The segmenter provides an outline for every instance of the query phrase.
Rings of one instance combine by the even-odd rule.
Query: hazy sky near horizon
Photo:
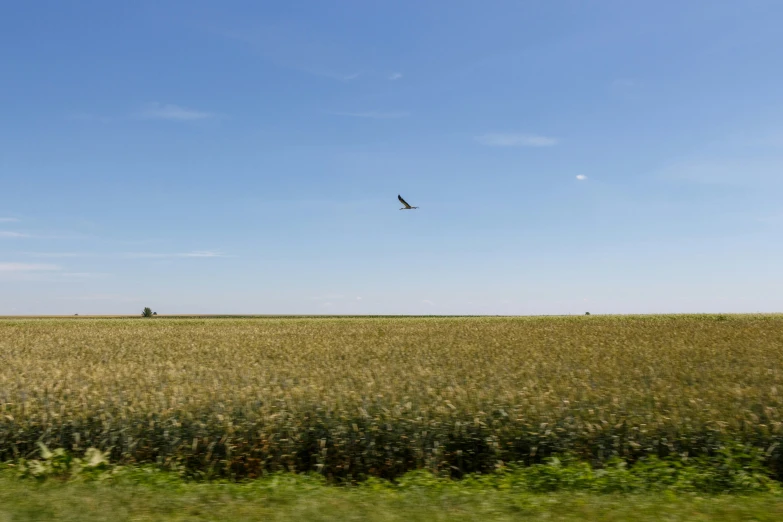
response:
[[[146,305],[161,313],[542,314],[783,311],[783,3],[774,0],[659,2],[549,0],[435,1],[85,1],[32,1],[4,3],[0,23],[0,314],[138,313]],[[398,192],[420,210],[399,212]]]

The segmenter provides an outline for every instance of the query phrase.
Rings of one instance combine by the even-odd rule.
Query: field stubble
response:
[[[316,471],[338,478],[395,477],[411,469],[426,468],[455,475],[492,469],[504,462],[538,463],[551,454],[571,453],[598,466],[615,456],[631,461],[648,456],[706,456],[733,442],[760,448],[773,474],[782,475],[783,316],[694,316],[594,317],[567,318],[135,319],[17,319],[0,321],[0,461],[36,456],[38,442],[79,452],[91,446],[110,451],[113,460],[121,462],[155,462],[193,474],[250,477],[277,470]]]

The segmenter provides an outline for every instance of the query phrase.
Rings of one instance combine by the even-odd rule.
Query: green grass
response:
[[[254,477],[272,471],[316,471],[334,480],[399,476],[409,470],[423,468],[455,475],[493,470],[500,462],[538,463],[553,454],[571,454],[599,468],[617,457],[631,464],[645,458],[712,458],[734,444],[763,459],[768,473],[783,474],[783,316],[713,316],[555,317],[543,318],[387,318],[121,319],[0,319],[0,461],[37,457],[39,442],[80,455],[90,446],[108,451],[114,463],[153,463],[203,478],[211,476]]]
[[[0,477],[0,521],[47,520],[90,522],[94,520],[229,521],[272,520],[338,520],[409,521],[557,519],[562,520],[744,520],[775,521],[783,519],[783,497],[773,493],[750,495],[696,495],[666,491],[654,493],[598,495],[584,492],[532,493],[515,489],[503,490],[472,485],[448,486],[431,482],[396,488],[373,485],[345,488],[327,485],[313,478],[283,475],[242,484],[190,483],[155,473],[146,478],[134,473],[125,478],[101,482],[64,482],[49,480],[42,483],[17,479],[4,472]]]

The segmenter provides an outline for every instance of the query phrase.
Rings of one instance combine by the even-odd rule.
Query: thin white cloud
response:
[[[588,179],[586,175],[583,175],[581,174],[576,176],[576,179],[580,181],[583,181]]]
[[[780,185],[781,181],[780,173],[783,169],[783,157],[753,158],[735,157],[731,155],[722,155],[711,158],[695,158],[670,164],[655,173],[657,178],[670,181],[710,185],[741,186],[745,185],[762,186]]]
[[[134,252],[114,253],[67,252],[21,252],[22,255],[39,258],[66,258],[89,257],[110,257],[133,258],[217,258],[234,257],[215,251],[205,250],[207,251],[196,251],[177,253]]]
[[[99,278],[108,276],[109,274],[104,273],[88,272],[62,272],[60,275],[64,277],[76,278],[80,279],[93,278]]]
[[[362,299],[362,297],[358,296],[356,298],[357,301],[361,301]]]
[[[74,111],[66,114],[66,118],[70,120],[77,121],[108,123],[113,120],[110,118],[98,115],[91,113],[78,111]]]
[[[270,63],[282,68],[314,76],[343,82],[347,82],[357,78],[362,74],[339,58],[342,52],[326,42],[313,39],[314,34],[305,27],[283,23],[247,29],[235,29],[227,30],[216,28],[209,31],[249,46]],[[355,72],[344,72],[351,69]]]
[[[365,111],[367,112],[329,112],[329,114],[337,116],[342,116],[373,119],[395,119],[404,118],[410,116],[410,113],[403,111],[399,112]]]
[[[175,257],[196,258],[209,258],[230,257],[222,253],[214,251],[195,251],[186,253],[179,254],[175,254]]]
[[[401,79],[403,76],[403,74],[398,72],[396,72],[389,75],[388,79],[393,81]]]
[[[71,252],[21,252],[21,255],[24,255],[37,258],[66,258],[85,257],[89,257],[94,255],[89,253]]]
[[[18,222],[20,220],[19,219],[11,217],[0,217],[0,223]]]
[[[178,121],[189,121],[202,120],[216,117],[216,114],[187,108],[172,104],[150,103],[141,112],[139,116],[145,119],[154,119]]]
[[[759,222],[777,224],[783,224],[783,213],[777,214],[762,216],[755,219]]]
[[[88,295],[69,298],[66,299],[93,301],[91,300],[104,300],[126,302],[136,302],[141,300],[140,298],[124,296],[119,294],[88,294]]]
[[[218,258],[231,257],[222,253],[214,251],[191,251],[193,252],[179,253],[155,253],[145,252],[127,253],[121,254],[122,257],[137,258]]]
[[[277,64],[287,69],[315,76],[329,79],[344,82],[349,82],[358,78],[361,76],[361,72],[343,73],[317,67],[298,66],[290,64]]]
[[[489,133],[474,137],[478,142],[484,145],[496,147],[547,147],[556,145],[559,141],[555,138],[531,134],[505,133]]]
[[[61,270],[59,266],[50,264],[26,263],[0,263],[0,272],[25,272],[48,271],[56,271]]]
[[[81,235],[59,235],[55,234],[47,235],[22,233],[13,231],[0,231],[0,238],[4,237],[11,238],[24,238],[47,239],[65,240],[70,239],[79,240],[91,238],[95,236]]]
[[[425,300],[422,300],[422,304],[428,305],[429,306],[434,306],[434,303],[431,301],[427,299],[423,299]]]

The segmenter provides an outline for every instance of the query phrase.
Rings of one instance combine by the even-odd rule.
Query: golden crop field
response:
[[[783,426],[783,316],[671,316],[593,317],[547,318],[266,318],[244,319],[0,319],[0,461],[37,455],[36,441],[79,451],[91,446],[111,450],[113,459],[125,462],[156,462],[197,472],[253,476],[272,469],[317,470],[333,476],[393,476],[415,467],[461,472],[490,470],[499,462],[533,462],[553,453],[572,452],[598,464],[615,455],[632,460],[648,454],[705,454],[733,440],[765,449],[774,469],[780,470]]]

